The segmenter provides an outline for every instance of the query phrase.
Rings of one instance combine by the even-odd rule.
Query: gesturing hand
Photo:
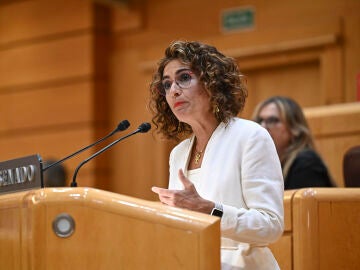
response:
[[[213,202],[203,199],[198,193],[193,183],[187,178],[185,176],[181,168],[178,173],[179,178],[185,188],[182,190],[172,190],[156,187],[152,187],[152,191],[158,194],[161,202],[167,205],[172,206],[189,209],[190,210],[206,213],[210,213],[214,206]]]

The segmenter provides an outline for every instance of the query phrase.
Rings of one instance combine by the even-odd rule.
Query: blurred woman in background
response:
[[[307,122],[300,106],[293,100],[287,97],[275,96],[267,99],[260,103],[255,109],[252,119],[267,129],[273,139],[281,162],[284,179],[284,185],[285,189],[295,189],[309,187],[329,187],[334,186],[327,168],[319,155],[315,149],[313,139]]]

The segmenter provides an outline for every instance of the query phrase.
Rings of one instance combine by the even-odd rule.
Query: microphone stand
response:
[[[79,169],[88,162],[95,157],[99,155],[105,151],[110,148],[114,145],[127,138],[135,134],[140,132],[143,133],[147,132],[150,128],[151,127],[150,124],[146,123],[143,123],[143,124],[139,126],[139,128],[133,132],[126,135],[116,140],[110,144],[103,148],[86,159],[79,164],[76,169],[74,173],[72,182],[71,183],[71,187],[77,187],[77,184],[76,179]]]

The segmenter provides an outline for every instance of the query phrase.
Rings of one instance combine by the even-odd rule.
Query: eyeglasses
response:
[[[275,126],[276,124],[280,122],[280,119],[278,117],[274,116],[271,116],[267,118],[259,118],[257,119],[257,123],[259,123],[261,125],[265,124],[266,127],[271,128]]]
[[[161,83],[161,85],[159,89],[159,93],[164,96],[166,96],[168,94],[169,94],[171,88],[174,82],[175,82],[176,85],[181,89],[185,89],[190,88],[192,79],[193,79],[193,72],[192,72],[189,70],[184,70],[175,75],[175,79],[176,80],[172,81],[169,79],[164,79]]]

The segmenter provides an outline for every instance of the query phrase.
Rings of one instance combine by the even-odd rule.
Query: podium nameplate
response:
[[[42,168],[41,157],[38,154],[15,159],[2,162],[0,162],[0,194],[25,190],[43,187],[42,172]]]

